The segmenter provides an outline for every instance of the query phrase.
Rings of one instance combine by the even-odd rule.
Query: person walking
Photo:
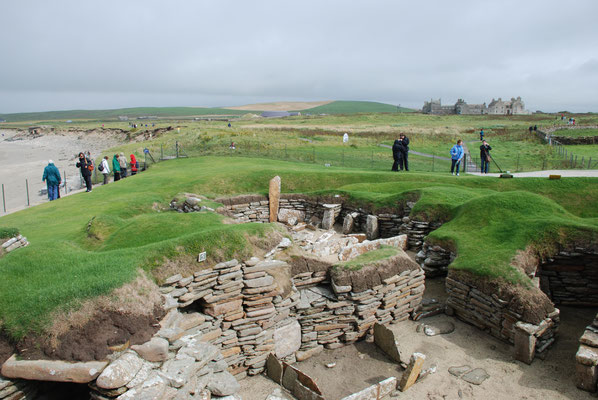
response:
[[[456,168],[456,176],[459,176],[460,163],[464,155],[464,151],[462,145],[463,140],[459,139],[456,144],[452,147],[450,151],[451,159],[451,173],[455,176],[455,166]]]
[[[120,166],[118,158],[119,158],[118,154],[115,154],[113,157],[112,164],[114,176],[114,182],[120,180]]]
[[[136,175],[136,174],[138,170],[138,164],[136,159],[134,155],[132,153],[130,156],[130,163],[131,171],[131,175]]]
[[[484,140],[480,148],[481,171],[482,174],[486,174],[488,173],[488,169],[491,158],[489,151],[492,150],[491,146]]]
[[[401,156],[399,160],[399,168],[402,172],[403,169],[405,169],[405,171],[409,171],[408,167],[408,163],[409,139],[403,134],[401,134],[399,139],[402,145],[401,150]]]
[[[61,183],[61,177],[60,173],[58,169],[54,164],[52,160],[49,160],[47,165],[44,169],[42,181],[47,183],[47,188],[49,201],[56,200],[59,196],[59,187]]]
[[[480,131],[479,136],[480,134],[480,141],[483,141],[484,139],[484,134],[483,127]]]
[[[81,174],[85,182],[86,186],[86,192],[92,192],[91,173],[93,169],[93,165],[90,160],[86,157],[83,152],[79,152],[79,160],[75,166],[81,169]]]
[[[126,159],[123,152],[121,152],[118,158],[120,169],[121,178],[126,178],[127,176],[127,164]]]
[[[402,149],[401,151],[402,145],[400,139],[396,139],[393,144],[392,149],[393,155],[393,159],[394,161],[392,166],[391,171],[395,171],[398,172],[398,168],[402,154]]]
[[[102,160],[101,164],[101,168],[100,170],[103,175],[103,185],[105,185],[108,183],[110,171],[109,165],[108,156],[105,156]]]

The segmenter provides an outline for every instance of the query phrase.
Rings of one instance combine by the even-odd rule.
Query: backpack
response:
[[[103,165],[101,163],[98,167],[99,172],[100,171],[103,171],[104,169]]]

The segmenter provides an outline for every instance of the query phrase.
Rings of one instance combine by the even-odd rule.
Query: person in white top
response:
[[[101,167],[103,167],[99,170],[102,172],[103,176],[103,183],[104,185],[108,183],[108,179],[110,172],[108,160],[108,156],[105,156],[101,163]]]

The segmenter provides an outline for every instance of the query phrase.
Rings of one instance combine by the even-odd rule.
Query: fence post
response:
[[[584,158],[586,157],[582,156],[581,163],[580,163],[582,170],[584,166]]]
[[[467,156],[465,153],[463,156],[463,162],[464,160],[463,167],[463,173],[466,173],[467,171]]]
[[[160,159],[162,160],[164,159],[163,152],[163,144],[161,144],[161,154]]]
[[[69,193],[68,192],[67,180],[66,175],[66,171],[64,171],[64,178],[65,190],[65,194]]]
[[[175,142],[176,153],[176,157],[178,160],[179,156],[179,152],[178,141]]]
[[[588,169],[592,168],[591,167],[591,156],[588,161]]]
[[[28,179],[26,179],[26,185],[27,201],[27,206],[30,206],[30,200],[28,186]]]
[[[573,166],[573,154],[571,154],[570,161],[570,168],[574,167]]]
[[[577,165],[577,157],[579,156],[575,155],[575,157],[573,167],[575,168]]]
[[[5,195],[5,193],[4,184],[2,184],[2,193],[3,205],[4,213],[6,213]]]

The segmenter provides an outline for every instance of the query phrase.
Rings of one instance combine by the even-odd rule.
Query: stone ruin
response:
[[[262,259],[253,257],[242,262],[234,260],[199,269],[191,276],[173,275],[160,288],[168,312],[160,324],[160,329],[149,342],[115,354],[106,362],[66,363],[47,361],[41,365],[12,358],[3,365],[2,374],[9,379],[0,380],[0,395],[34,390],[21,379],[55,380],[88,383],[93,399],[167,398],[205,398],[234,395],[239,388],[237,380],[264,372],[300,399],[323,399],[322,392],[313,381],[293,365],[329,349],[334,349],[365,339],[374,340],[393,359],[400,361],[399,348],[378,343],[376,333],[386,325],[440,311],[457,317],[513,345],[515,358],[528,364],[554,342],[559,323],[559,311],[538,288],[534,293],[543,295],[544,311],[533,314],[516,297],[447,268],[457,255],[449,249],[427,242],[425,238],[430,231],[439,227],[440,223],[414,220],[409,215],[414,203],[404,203],[397,213],[376,213],[351,205],[339,197],[316,197],[280,194],[273,196],[243,196],[216,200],[225,206],[216,211],[238,222],[270,222],[274,211],[278,221],[286,224],[292,240],[285,238]],[[595,286],[581,276],[572,279],[571,272],[580,274],[585,270],[578,265],[568,269],[554,266],[555,257],[542,263],[532,274],[543,291],[549,290],[554,302],[580,300],[581,286],[592,290]],[[598,326],[595,322],[586,329],[577,357],[578,387],[595,392],[598,378]],[[421,372],[421,358],[414,357],[405,365],[404,382],[389,378],[345,399],[379,398],[398,387],[407,388]],[[382,245],[418,251],[416,264],[402,251],[389,259],[371,263],[356,271],[335,267],[339,262],[352,259]],[[422,303],[425,277],[446,276],[446,288],[449,296],[446,305],[429,311]],[[188,195],[171,203],[171,207],[179,212],[205,211],[200,196]],[[301,252],[289,255],[287,249],[292,246]],[[562,251],[561,257],[582,254]],[[270,200],[275,197],[279,203],[272,208]],[[569,288],[570,294],[563,295],[563,288]]]
[[[17,235],[17,236],[9,239],[2,243],[1,248],[7,253],[8,253],[19,248],[28,246],[29,244],[26,237],[24,237],[21,235]]]

